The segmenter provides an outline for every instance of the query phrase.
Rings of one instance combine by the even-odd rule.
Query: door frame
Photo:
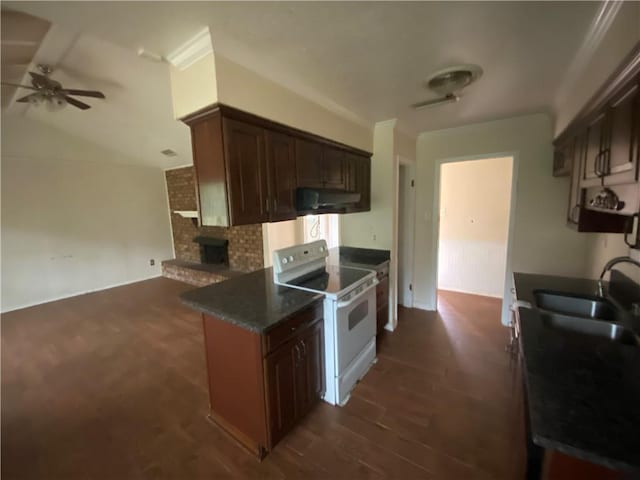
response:
[[[513,273],[512,262],[515,225],[519,162],[519,151],[509,151],[486,154],[446,158],[436,160],[434,166],[434,192],[432,216],[432,256],[434,268],[431,273],[431,286],[430,293],[434,307],[437,311],[438,267],[440,216],[441,165],[448,163],[453,163],[467,161],[477,161],[497,158],[512,157],[512,169],[509,218],[507,239],[505,276],[501,314],[501,323],[507,327],[511,321],[510,309],[512,302],[512,277]]]

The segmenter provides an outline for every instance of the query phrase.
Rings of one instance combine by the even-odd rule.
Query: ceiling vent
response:
[[[166,149],[161,151],[162,154],[167,157],[175,157],[178,155],[174,150],[170,149]]]

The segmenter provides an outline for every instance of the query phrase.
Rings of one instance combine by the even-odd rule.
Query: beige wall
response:
[[[272,265],[273,251],[298,244],[304,243],[303,217],[300,217],[295,220],[271,223],[262,224],[263,232],[264,267],[268,267]]]
[[[220,102],[281,123],[320,135],[371,152],[373,139],[372,125],[365,122],[347,118],[332,111],[319,104],[307,99],[276,83],[222,56],[216,54],[216,63],[218,98]]]
[[[440,216],[438,254],[438,288],[497,297],[502,297],[504,289],[512,173],[512,157],[448,163],[441,165],[440,188]]]
[[[3,118],[2,133],[2,312],[160,275],[160,261],[173,256],[167,199],[162,169],[119,164],[120,155],[21,117]],[[155,266],[150,266],[149,259],[155,259]]]
[[[206,106],[216,103],[218,100],[218,94],[215,59],[213,53],[211,53],[196,62],[185,70],[180,70],[176,67],[170,66],[170,74],[174,115],[176,119],[181,118]]]
[[[555,178],[551,176],[552,160],[552,127],[550,118],[544,114],[532,115],[476,124],[463,127],[423,133],[418,138],[417,150],[416,195],[416,217],[414,295],[415,304],[421,308],[434,309],[436,305],[435,289],[436,285],[436,253],[434,249],[436,234],[433,221],[434,183],[437,162],[446,159],[514,155],[517,175],[515,215],[512,256],[507,271],[534,272],[565,275],[583,275],[585,271],[584,260],[587,254],[587,238],[566,227],[565,216],[568,191],[568,178]]]

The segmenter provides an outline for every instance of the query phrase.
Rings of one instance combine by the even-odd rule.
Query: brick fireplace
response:
[[[197,210],[197,206],[194,170],[192,166],[168,170],[165,173],[171,216],[171,221],[176,259],[169,262],[163,262],[163,270],[177,270],[176,264],[183,269],[193,265],[193,270],[198,270],[199,283],[191,282],[187,283],[202,284],[202,271],[211,270],[211,266],[202,267],[201,244],[193,240],[198,237],[214,238],[223,241],[227,240],[227,264],[224,268],[233,272],[250,272],[264,267],[263,250],[262,225],[258,224],[233,227],[201,227],[194,225],[191,219],[183,217],[173,211]],[[220,265],[215,265],[216,275],[220,276],[226,274]],[[180,280],[185,281],[184,271]]]

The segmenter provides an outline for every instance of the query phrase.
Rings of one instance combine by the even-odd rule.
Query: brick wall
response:
[[[193,238],[199,235],[203,235],[228,239],[229,267],[234,270],[250,272],[264,267],[262,228],[260,224],[232,227],[196,227],[191,220],[173,212],[177,210],[197,210],[194,170],[192,166],[165,171],[169,200],[169,204],[176,259],[191,262],[200,262],[199,245],[193,242]]]

